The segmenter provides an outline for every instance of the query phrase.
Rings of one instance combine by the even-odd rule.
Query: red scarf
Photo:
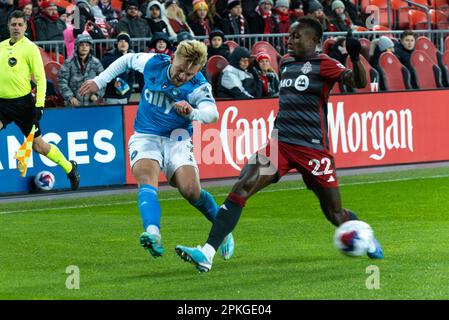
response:
[[[271,18],[272,13],[271,11],[267,12],[264,12],[261,8],[260,6],[257,6],[255,10],[264,20],[264,29],[263,33],[266,34],[271,34],[274,28]]]
[[[43,11],[42,10],[41,15],[47,18],[53,22],[56,22],[59,18],[59,14],[58,12],[54,13],[56,14],[50,15],[45,11]]]
[[[268,77],[266,75],[260,74],[259,73],[259,77],[262,82],[263,86],[263,92],[267,97],[269,93],[268,90],[269,90],[268,85],[269,84]]]
[[[209,21],[205,19],[200,21],[199,22],[201,26],[204,30],[206,36],[208,36],[210,34],[211,30],[209,23]]]
[[[240,15],[239,17],[240,31],[239,29],[240,33],[241,34],[245,34],[245,19],[243,15]],[[229,20],[233,19],[232,15],[229,12]]]
[[[286,13],[284,13],[280,11],[277,9],[275,9],[275,11],[277,15],[277,19],[279,22],[279,33],[289,33],[290,25],[290,17],[288,12]]]

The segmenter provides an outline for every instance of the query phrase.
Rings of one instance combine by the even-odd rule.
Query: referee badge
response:
[[[14,67],[17,63],[17,59],[13,57],[10,57],[8,60],[8,62],[9,66]]]

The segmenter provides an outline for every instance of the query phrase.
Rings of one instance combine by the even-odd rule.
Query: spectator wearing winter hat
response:
[[[250,33],[255,34],[268,34],[279,33],[279,27],[278,23],[275,18],[272,14],[273,2],[272,0],[260,0],[258,5],[253,13],[250,14],[248,18],[248,24],[250,29]]]
[[[329,19],[324,13],[322,4],[316,0],[313,0],[308,2],[308,12],[307,16],[315,19],[319,21],[322,26],[323,30],[323,32],[331,32],[335,31],[335,28],[331,23]]]
[[[107,84],[104,96],[104,103],[109,105],[118,104],[127,104],[131,95],[135,77],[134,70],[128,70]],[[104,69],[105,69],[120,57],[128,53],[133,52],[130,48],[131,40],[130,36],[126,33],[123,32],[118,35],[113,49],[107,52],[101,61]]]
[[[255,69],[250,64],[250,54],[247,48],[237,47],[232,53],[230,57],[230,64],[223,69],[218,78],[217,93],[217,97],[226,98],[232,98],[236,99],[260,97],[262,92],[262,84]]]
[[[204,35],[208,36],[211,32],[214,27],[213,22],[213,17],[209,13],[209,7],[205,0],[193,0],[193,12],[190,13],[188,17],[188,23],[193,32],[197,36],[204,36]]]
[[[65,23],[59,19],[59,15],[57,7],[55,3],[49,1],[45,1],[40,4],[41,10],[40,17],[35,20],[36,34],[36,41],[63,41],[64,39],[63,33],[66,27]]]
[[[274,16],[278,24],[279,28],[279,33],[289,33],[290,27],[289,1],[287,0],[277,0],[273,10],[274,12]]]
[[[150,53],[163,54],[169,55],[172,60],[173,56],[172,45],[166,33],[160,32],[156,32],[153,36],[150,43],[149,44],[149,50],[146,52]]]
[[[93,94],[88,96],[82,96],[79,94],[79,90],[83,82],[88,79],[92,79],[99,75],[104,70],[100,61],[92,54],[93,40],[91,36],[82,34],[77,36],[75,43],[75,49],[73,57],[70,59],[65,60],[58,74],[58,85],[64,100],[65,105],[70,106],[96,105],[98,100],[104,93],[104,89],[97,94]]]
[[[249,29],[247,21],[242,14],[242,5],[241,1],[237,0],[228,0],[227,8],[228,12],[226,16],[224,16],[221,25],[221,30],[227,35],[243,35],[249,33]],[[240,45],[244,45],[244,40],[240,41]]]
[[[189,25],[187,21],[183,11],[181,7],[179,7],[177,0],[167,0],[164,5],[165,6],[166,16],[163,18],[167,25],[170,37],[175,37],[179,32],[184,31],[189,32],[193,36],[195,36]]]
[[[156,33],[157,32],[164,32],[169,36],[167,23],[163,20],[163,16],[165,13],[164,9],[160,2],[156,0],[152,0],[154,1],[149,2],[148,6],[147,6],[145,19],[146,19],[150,27],[152,34]]]
[[[132,38],[144,38],[151,37],[152,33],[150,28],[146,20],[142,18],[139,9],[139,3],[135,0],[130,0],[126,9],[126,16],[120,19],[117,29],[118,33],[126,32]],[[135,51],[138,48],[134,48]]]
[[[349,16],[346,12],[345,10],[345,6],[342,1],[338,0],[334,0],[332,3],[331,7],[332,13],[330,17],[330,22],[334,25],[335,29],[335,31],[338,31],[343,32],[353,28],[353,23]]]
[[[279,95],[279,78],[274,70],[271,65],[271,59],[268,53],[262,51],[256,55],[257,67],[256,69],[260,80],[262,83],[262,96],[267,97],[275,97]]]
[[[227,60],[229,61],[230,57],[230,49],[228,45],[224,43],[225,39],[224,37],[224,33],[219,29],[214,29],[209,35],[208,57],[208,60],[211,56],[215,55],[219,55],[222,56]]]
[[[390,52],[394,53],[395,47],[394,42],[389,38],[385,36],[382,36],[378,39],[376,39],[371,42],[371,51],[373,51],[371,57],[369,61],[372,67],[379,71],[379,59],[381,54],[385,52]],[[384,86],[380,78],[379,85],[380,89],[384,90]]]
[[[300,18],[304,16],[304,4],[302,0],[292,0],[290,4],[289,10],[290,20],[290,24],[291,24]]]

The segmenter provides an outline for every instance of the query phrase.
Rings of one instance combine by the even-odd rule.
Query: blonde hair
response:
[[[190,62],[190,65],[200,65],[202,68],[206,64],[207,60],[207,47],[204,43],[197,40],[185,40],[180,42],[175,52],[174,57],[183,59],[188,62]]]

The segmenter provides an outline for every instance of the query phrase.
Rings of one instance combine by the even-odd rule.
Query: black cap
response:
[[[119,33],[116,39],[117,41],[118,42],[122,40],[124,40],[128,42],[129,43],[131,43],[131,39],[128,33],[124,32],[120,32],[122,33]]]
[[[222,30],[218,29],[213,29],[209,35],[209,39],[211,42],[213,38],[218,36],[221,37],[223,42],[225,41],[225,36]]]

